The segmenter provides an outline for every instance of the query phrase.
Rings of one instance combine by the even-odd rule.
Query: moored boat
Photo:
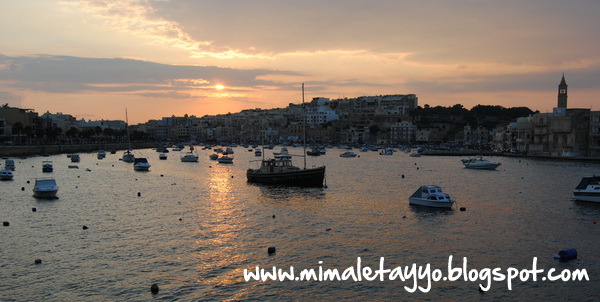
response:
[[[71,162],[80,162],[80,158],[79,154],[72,154],[71,157]]]
[[[56,198],[58,187],[54,178],[40,178],[35,180],[35,184],[33,189],[34,197],[39,198]]]
[[[10,159],[6,159],[5,162],[4,168],[7,170],[9,170],[14,171],[15,169],[15,165],[14,160]]]
[[[0,180],[13,180],[14,175],[12,171],[11,170],[5,169],[0,171]]]
[[[140,157],[139,158],[135,158],[134,164],[133,166],[135,171],[148,171],[150,167],[151,166],[146,158]]]
[[[227,164],[233,164],[233,157],[227,156],[228,155],[223,155],[217,159],[218,163]]]
[[[588,177],[583,177],[582,179],[574,191],[574,196],[575,200],[581,201],[594,202],[600,202],[600,176],[594,176]]]
[[[473,169],[495,170],[497,167],[501,165],[502,164],[498,162],[494,162],[486,160],[481,156],[478,158],[465,159],[461,160],[461,161],[466,168]]]
[[[356,157],[357,155],[357,154],[351,151],[346,151],[348,152],[345,152],[339,155],[341,157]]]
[[[302,169],[293,165],[291,159],[278,159],[271,159],[261,160],[261,166],[257,169],[247,169],[247,178],[249,183],[256,183],[274,185],[303,186],[304,187],[323,187],[325,168],[324,166],[315,168],[306,169]]]
[[[52,172],[53,172],[53,163],[50,161],[43,161],[42,164],[42,171],[47,173]]]
[[[165,160],[167,159],[167,155],[163,153],[159,154],[159,159],[161,160]]]
[[[97,154],[97,159],[104,159],[106,156],[106,152],[101,150],[101,152],[100,150]]]
[[[440,208],[451,208],[455,201],[447,194],[443,192],[442,188],[436,185],[425,185],[427,186],[422,186],[414,193],[409,197],[409,204],[416,205],[431,207]]]

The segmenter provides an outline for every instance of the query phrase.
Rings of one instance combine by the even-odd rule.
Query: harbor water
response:
[[[158,153],[150,149],[135,150],[134,155],[147,157],[152,166],[149,172],[135,172],[131,164],[120,161],[121,153],[98,160],[95,153],[81,154],[81,162],[73,163],[64,155],[17,159],[14,180],[0,182],[0,220],[10,223],[0,229],[0,301],[330,301],[334,300],[377,301],[472,301],[476,300],[563,301],[594,301],[600,298],[600,224],[593,223],[600,218],[600,205],[572,201],[572,192],[582,177],[600,173],[599,163],[500,157],[487,158],[503,164],[495,171],[464,169],[459,157],[437,156],[412,157],[400,151],[390,156],[354,150],[359,156],[352,158],[338,157],[345,150],[329,149],[327,155],[307,158],[308,167],[326,165],[326,188],[295,188],[262,186],[246,183],[246,169],[256,167],[254,152],[237,146],[233,164],[220,164],[209,159],[212,150],[199,150],[199,163],[186,163],[179,160],[180,152],[169,152],[167,160],[159,160]],[[536,281],[514,279],[510,291],[506,281],[494,281],[485,293],[478,289],[485,281],[433,281],[429,292],[405,290],[413,286],[413,280],[335,281],[244,281],[244,269],[255,271],[256,266],[270,270],[273,266],[283,269],[337,269],[341,272],[356,264],[359,256],[363,265],[377,270],[383,256],[386,268],[428,264],[446,274],[449,256],[453,256],[453,266],[462,267],[464,258],[468,259],[468,269],[501,268],[531,269],[533,258],[537,257],[537,269],[555,269],[558,276],[563,270],[585,269],[590,281],[541,281],[542,273]],[[451,211],[409,206],[408,197],[422,185],[437,184],[458,201]],[[54,177],[59,185],[58,200],[40,200],[31,196],[34,180],[41,177]],[[561,262],[552,257],[567,247],[578,251],[577,259]],[[54,173],[42,173],[42,160],[54,163]],[[156,295],[149,291],[153,283],[161,289]],[[290,154],[302,154],[302,148],[290,148]],[[294,156],[294,164],[302,166],[302,158]],[[419,286],[427,287],[427,280],[419,280]],[[266,253],[269,247],[277,248],[274,254]]]

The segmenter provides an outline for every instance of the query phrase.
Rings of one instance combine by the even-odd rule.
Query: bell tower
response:
[[[564,72],[560,83],[558,86],[558,108],[567,108],[567,90],[568,84],[567,86],[564,76]]]

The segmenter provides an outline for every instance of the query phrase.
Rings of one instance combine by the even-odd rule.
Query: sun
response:
[[[224,85],[218,84],[214,86],[216,87],[215,88],[218,90],[223,90],[225,88]]]

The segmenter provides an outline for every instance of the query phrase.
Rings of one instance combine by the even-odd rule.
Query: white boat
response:
[[[483,159],[481,156],[478,158],[465,159],[461,160],[465,167],[471,169],[480,169],[493,170],[497,168],[497,167],[502,164],[498,162],[493,162]]]
[[[425,185],[427,186],[422,186],[414,193],[409,197],[409,204],[416,205],[431,207],[440,208],[451,208],[455,201],[448,194],[444,193],[441,187],[434,185]]]
[[[212,160],[217,160],[219,158],[218,154],[214,153],[212,154],[208,157]]]
[[[14,175],[12,171],[11,170],[5,169],[0,171],[0,180],[13,180]]]
[[[100,150],[97,154],[97,158],[100,159],[104,159],[106,156],[106,152],[101,150],[101,152]]]
[[[137,171],[148,171],[151,165],[149,163],[146,158],[141,157],[139,158],[135,158],[134,165],[134,170]]]
[[[182,162],[198,162],[199,157],[191,152],[185,155],[180,158]]]
[[[348,152],[345,152],[339,155],[341,157],[355,157],[357,156],[354,152],[350,151],[346,151]]]
[[[176,147],[171,150],[173,151],[181,151],[182,149],[178,147]]]
[[[226,155],[220,157],[216,160],[220,163],[225,164],[232,164],[233,162],[233,157],[230,157]]]
[[[3,167],[7,170],[9,170],[14,171],[15,169],[15,165],[14,160],[10,159],[6,159],[5,162],[5,167]]]
[[[278,159],[291,159],[292,157],[289,153],[287,148],[286,147],[282,147],[281,152],[278,153],[274,152],[273,153],[275,158]]]
[[[80,162],[80,156],[77,154],[72,154],[71,157],[71,162]]]
[[[55,198],[57,193],[58,189],[55,179],[51,178],[41,178],[35,180],[35,184],[33,189],[34,197],[41,198]]]
[[[163,153],[159,154],[159,159],[161,160],[165,160],[167,159],[167,155]]]
[[[593,176],[591,177],[583,177],[582,179],[574,191],[574,198],[579,201],[596,202],[600,202],[600,176]]]
[[[42,171],[45,172],[53,172],[53,165],[51,161],[43,161],[42,164]]]

